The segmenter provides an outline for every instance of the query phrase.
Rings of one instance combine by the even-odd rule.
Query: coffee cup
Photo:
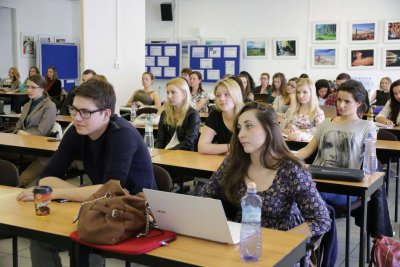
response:
[[[35,186],[33,190],[35,207],[35,211],[37,216],[46,216],[50,214],[50,206],[49,208],[51,201],[52,188],[48,186]]]

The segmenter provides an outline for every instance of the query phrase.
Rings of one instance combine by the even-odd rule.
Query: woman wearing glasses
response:
[[[155,143],[156,148],[179,150],[188,150],[194,151],[199,133],[200,117],[198,113],[191,105],[191,96],[189,86],[184,78],[175,78],[167,82],[167,100],[164,111],[162,112],[158,126],[158,130],[157,139]]]
[[[273,107],[278,114],[278,118],[281,117],[283,118],[284,113],[286,112],[290,105],[295,103],[297,81],[300,80],[296,77],[292,77],[287,83],[285,87],[285,90],[283,90],[282,95],[277,96],[274,101],[273,103]]]
[[[21,135],[35,135],[46,136],[49,132],[54,124],[56,120],[56,116],[57,112],[55,104],[50,100],[48,95],[46,91],[46,80],[40,75],[34,75],[29,77],[26,85],[25,90],[30,100],[23,107],[23,111],[16,125],[14,132]]]

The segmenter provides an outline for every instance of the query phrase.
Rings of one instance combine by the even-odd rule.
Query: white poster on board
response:
[[[160,46],[150,46],[150,56],[161,56],[162,54],[162,47]]]
[[[153,75],[157,77],[161,77],[162,75],[162,68],[160,67],[152,67],[151,66],[150,71]]]
[[[210,80],[219,80],[220,78],[220,70],[207,70],[207,79]]]
[[[169,57],[158,57],[158,64],[156,65],[161,66],[169,66]]]
[[[230,74],[234,75],[235,73],[235,61],[225,61],[225,72],[226,74]]]
[[[175,46],[165,46],[164,49],[164,55],[167,56],[176,56],[176,50],[177,50]]]
[[[200,59],[200,68],[205,69],[209,69],[213,68],[213,60],[211,59]]]
[[[165,67],[164,70],[164,77],[175,77],[176,75],[175,76],[176,68],[174,67]]]

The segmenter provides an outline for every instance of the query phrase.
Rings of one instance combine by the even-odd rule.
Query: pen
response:
[[[160,241],[160,245],[165,246],[167,246],[169,242],[173,241],[175,238],[174,236],[169,236],[171,237],[168,237]]]

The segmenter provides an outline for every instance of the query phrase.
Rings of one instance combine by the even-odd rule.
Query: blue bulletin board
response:
[[[161,79],[169,79],[180,76],[180,44],[166,43],[164,44],[156,43],[153,44],[146,44],[145,48],[146,60],[146,71],[151,72],[156,78]]]
[[[75,81],[78,77],[78,47],[76,44],[62,43],[41,43],[40,46],[40,66],[43,76],[46,76],[46,72],[48,67],[53,66],[56,68],[59,79],[63,81],[63,86],[67,91],[75,85]]]
[[[227,74],[235,75],[239,73],[240,67],[240,45],[191,45],[190,48],[190,66],[192,70],[201,72],[203,77],[203,82],[215,82],[223,77]]]

